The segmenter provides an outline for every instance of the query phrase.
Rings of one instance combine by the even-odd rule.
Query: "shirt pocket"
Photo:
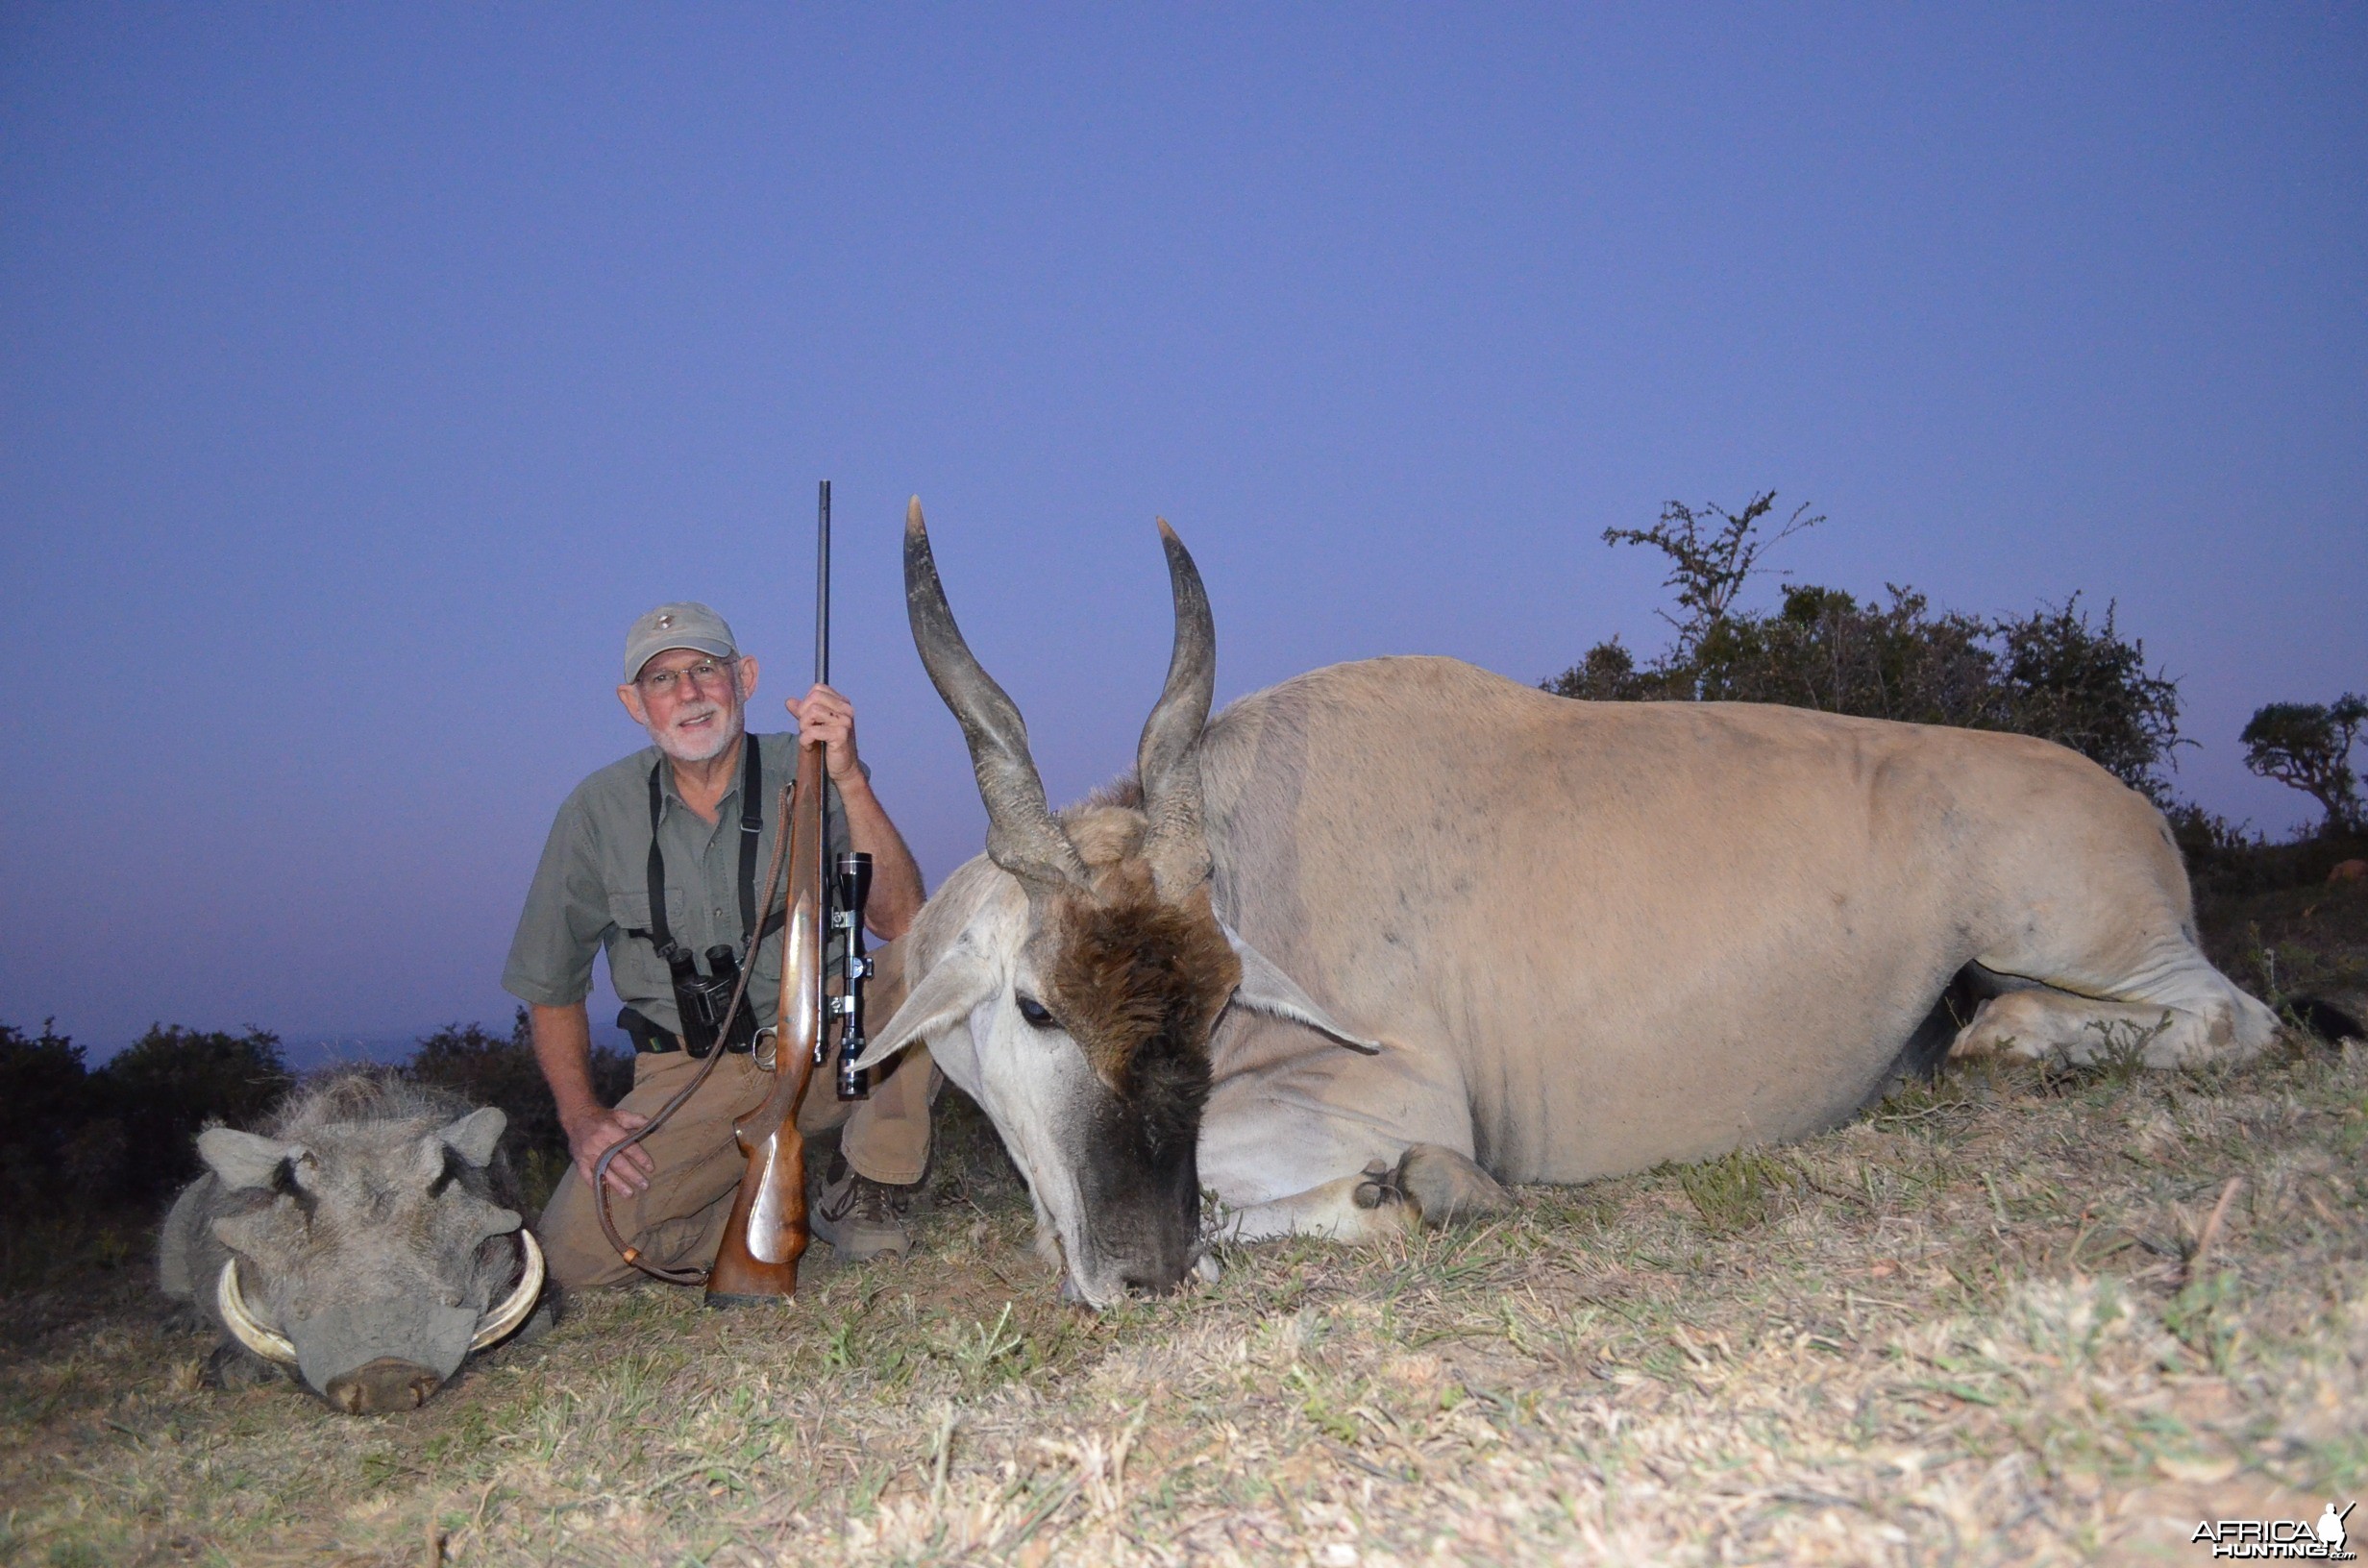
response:
[[[648,933],[652,928],[650,900],[647,888],[612,888],[606,894],[610,918],[621,930],[633,933]],[[673,934],[679,937],[685,919],[684,894],[681,889],[668,888],[665,894],[667,919]]]

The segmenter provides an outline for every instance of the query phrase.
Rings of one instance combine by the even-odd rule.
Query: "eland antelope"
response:
[[[1093,1305],[1174,1286],[1199,1260],[1207,1188],[1225,1235],[1246,1239],[1294,1233],[1368,1240],[1502,1205],[1504,1183],[1572,1183],[1824,1130],[1946,1054],[2090,1055],[2118,1045],[2163,1066],[2257,1052],[2276,1020],[2198,951],[2184,870],[2160,816],[2145,798],[2072,750],[2026,737],[1872,721],[1764,704],[1574,702],[1443,657],[1385,657],[1321,669],[1239,699],[1211,722],[1215,627],[1193,559],[1163,521],[1176,622],[1170,674],[1142,734],[1133,781],[1060,813],[1049,811],[1018,708],[973,657],[950,614],[916,500],[904,541],[908,611],[923,663],[963,729],[989,818],[986,851],[948,878],[908,936],[907,998],[866,1055],[874,1064],[917,1040],[993,1119],[1033,1194],[1042,1248],[1066,1268],[1064,1289]]]

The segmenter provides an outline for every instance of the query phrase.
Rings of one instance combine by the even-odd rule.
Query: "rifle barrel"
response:
[[[829,677],[831,481],[820,480],[818,518],[817,551],[816,683],[827,685]]]

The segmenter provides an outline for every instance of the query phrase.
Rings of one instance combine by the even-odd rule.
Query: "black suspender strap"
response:
[[[762,779],[759,738],[752,734],[744,734],[744,766],[739,863],[739,892],[744,951],[751,947],[756,927],[755,886],[757,848],[762,829]]]
[[[658,832],[663,811],[661,772],[668,764],[662,753],[654,764],[648,782],[651,840],[647,863],[647,877],[650,911],[650,939],[661,957],[669,955],[675,944],[666,920],[664,864],[658,842]]]
[[[755,887],[757,850],[762,829],[762,774],[759,737],[749,733],[743,737],[744,754],[739,856],[739,896],[744,950],[756,930]],[[662,957],[675,945],[665,914],[665,871],[657,836],[663,812],[662,771],[668,763],[662,754],[654,765],[648,779],[651,837],[647,865],[647,886],[651,912],[649,936]]]

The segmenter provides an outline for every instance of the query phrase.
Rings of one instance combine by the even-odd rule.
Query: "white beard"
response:
[[[673,724],[663,728],[654,723],[645,726],[654,743],[668,756],[683,763],[702,763],[725,752],[744,730],[744,714],[739,704],[705,703],[696,708],[686,708],[676,715]],[[711,716],[721,716],[724,721],[707,729],[683,731],[679,726],[685,722]]]

